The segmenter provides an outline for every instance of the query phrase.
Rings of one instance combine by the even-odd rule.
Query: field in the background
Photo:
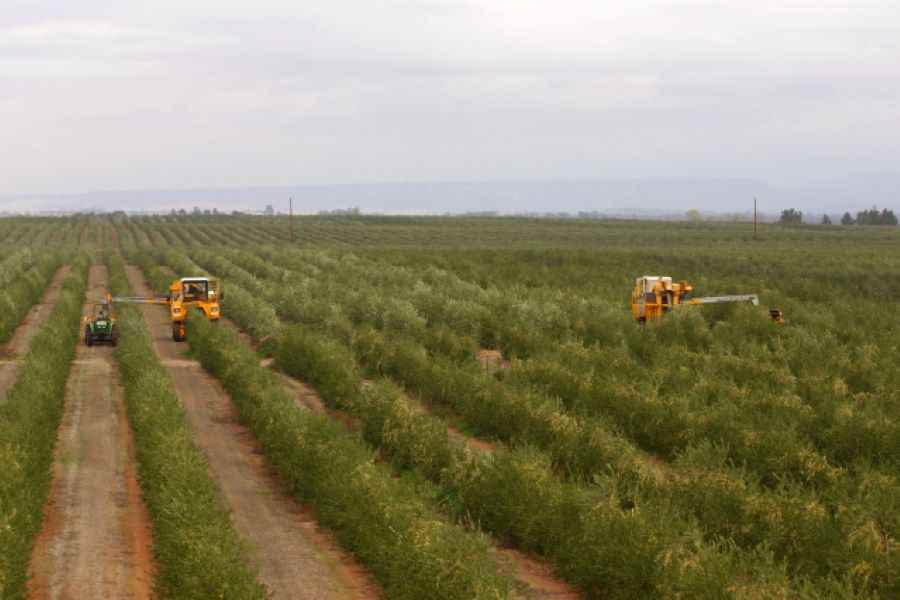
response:
[[[234,216],[128,217],[118,215],[90,220],[96,235],[162,291],[174,275],[214,274],[223,282],[223,313],[243,334],[192,318],[187,339],[203,366],[224,383],[266,453],[299,496],[320,508],[319,517],[393,595],[414,597],[452,581],[463,598],[490,581],[492,593],[506,588],[493,576],[448,561],[469,544],[450,529],[421,530],[425,505],[455,526],[487,532],[491,544],[533,557],[588,597],[795,597],[900,597],[900,329],[900,231],[895,227],[761,226],[755,239],[752,225],[494,218],[297,217],[292,230],[286,218]],[[631,319],[629,299],[635,276],[667,275],[692,282],[698,295],[758,293],[762,305],[687,307],[643,328]],[[352,422],[353,435],[375,453],[369,456],[331,440],[332,430],[293,421],[292,410],[271,405],[270,381],[255,373],[259,360],[316,389],[332,422]],[[0,248],[28,245],[30,227],[47,241],[79,235],[71,220],[48,225],[0,220]],[[373,476],[387,468],[396,477],[364,489],[399,507],[389,523],[358,490],[341,495],[342,470],[360,472]],[[410,557],[441,556],[448,580],[409,579]],[[767,316],[767,307],[783,309],[787,323],[777,326]],[[391,536],[400,527],[405,546]]]
[[[419,447],[413,458],[394,448],[402,467],[429,471],[460,511],[494,534],[548,558],[562,575],[588,591],[624,585],[631,590],[693,588],[721,578],[725,588],[753,595],[771,587],[816,595],[881,593],[885,598],[900,593],[900,378],[896,302],[900,294],[900,232],[892,228],[762,226],[756,240],[750,225],[472,218],[296,218],[292,245],[286,218],[195,218],[130,220],[118,228],[131,245],[150,250],[159,264],[185,264],[185,260],[222,277],[233,318],[263,340],[280,331],[301,341],[290,342],[299,374],[326,387],[341,367],[325,360],[336,353],[363,377],[390,379],[402,393],[429,406],[433,415],[469,435],[529,453],[515,458],[533,465],[534,481],[512,467],[506,490],[497,483],[453,480],[454,461]],[[691,281],[699,294],[759,293],[763,305],[687,309],[658,324],[640,328],[629,318],[628,299],[635,276],[666,275]],[[787,324],[779,327],[766,319],[765,306],[783,308]],[[611,513],[593,523],[600,506]]]

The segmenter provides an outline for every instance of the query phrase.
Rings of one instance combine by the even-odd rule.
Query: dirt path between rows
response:
[[[491,375],[510,368],[510,362],[505,359],[501,351],[496,349],[487,349],[483,348],[479,350],[477,358],[483,370],[486,374]]]
[[[33,306],[19,325],[8,343],[0,349],[0,403],[5,398],[6,394],[15,382],[17,377],[20,361],[28,351],[32,339],[46,321],[59,297],[64,279],[72,268],[67,265],[57,270],[46,288],[40,301]]]
[[[153,573],[152,538],[149,517],[143,504],[137,479],[131,433],[125,412],[123,392],[110,346],[87,347],[80,341],[67,384],[63,421],[59,430],[50,496],[45,507],[43,528],[35,543],[30,566],[29,596],[33,599],[70,599],[95,598],[150,599]],[[102,298],[106,293],[107,274],[105,266],[91,266],[84,315],[91,314],[90,302]]]
[[[295,502],[263,458],[261,447],[247,428],[240,424],[236,409],[225,391],[197,362],[186,358],[187,344],[172,342],[168,313],[165,307],[145,305],[140,307],[150,330],[158,356],[169,371],[192,426],[194,442],[205,452],[214,476],[221,487],[225,502],[232,512],[237,530],[251,545],[263,581],[275,598],[296,599],[353,598],[378,598],[378,588],[352,556],[340,550],[327,532],[319,529],[310,508]],[[152,295],[138,267],[129,266],[126,271],[133,290],[140,295]]]

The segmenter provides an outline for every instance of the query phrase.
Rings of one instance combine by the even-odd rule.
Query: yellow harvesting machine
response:
[[[664,276],[644,276],[636,279],[631,302],[632,313],[635,320],[641,323],[661,318],[664,314],[675,309],[680,306],[743,302],[749,302],[755,306],[759,306],[759,299],[757,294],[748,294],[692,298],[693,288],[687,281],[673,282],[672,277]],[[784,324],[784,315],[780,309],[769,309],[769,317],[778,324]]]
[[[170,286],[168,295],[159,297],[112,297],[110,301],[121,303],[168,305],[172,326],[172,336],[174,341],[184,341],[186,337],[186,319],[189,308],[193,306],[199,308],[210,321],[217,321],[221,316],[220,303],[221,297],[218,280],[205,277],[185,277],[173,281]]]

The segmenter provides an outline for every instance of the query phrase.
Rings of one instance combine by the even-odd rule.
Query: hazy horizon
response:
[[[605,5],[586,0],[553,5],[535,0],[388,0],[376,3],[346,1],[302,3],[275,0],[130,3],[92,0],[66,5],[50,0],[7,0],[0,16],[0,129],[3,133],[0,211],[12,196],[92,195],[91,190],[211,190],[351,185],[372,186],[515,182],[652,181],[682,177],[694,181],[749,181],[778,190],[803,190],[812,206],[853,201],[864,207],[893,196],[900,173],[893,163],[900,149],[900,69],[900,4],[879,0],[834,5],[653,0],[639,5]],[[747,190],[739,187],[718,199],[723,211],[743,209]],[[454,210],[438,197],[428,211]]]
[[[479,212],[495,212],[503,214],[597,212],[611,214],[683,215],[687,210],[696,209],[706,214],[746,214],[752,211],[753,199],[757,197],[760,214],[775,215],[785,208],[798,208],[810,214],[854,212],[874,206],[893,208],[900,195],[900,178],[845,180],[818,187],[798,188],[777,187],[760,181],[736,179],[697,179],[683,177],[620,180],[453,182],[422,182],[222,188],[127,190],[50,195],[0,196],[0,212],[62,212],[126,210],[136,212],[168,212],[173,209],[260,212],[269,204],[278,212],[287,212],[290,198],[297,213],[312,213],[355,207],[366,213],[393,214],[433,214]]]

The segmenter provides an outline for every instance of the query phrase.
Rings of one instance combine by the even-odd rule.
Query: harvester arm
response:
[[[710,304],[726,303],[745,302],[749,302],[755,306],[759,306],[759,299],[757,294],[746,294],[742,295],[736,295],[718,296],[695,298],[689,299],[684,301],[683,304],[697,305]]]
[[[169,298],[165,297],[112,297],[111,300],[113,303],[128,304],[145,304],[168,305],[170,302]]]

